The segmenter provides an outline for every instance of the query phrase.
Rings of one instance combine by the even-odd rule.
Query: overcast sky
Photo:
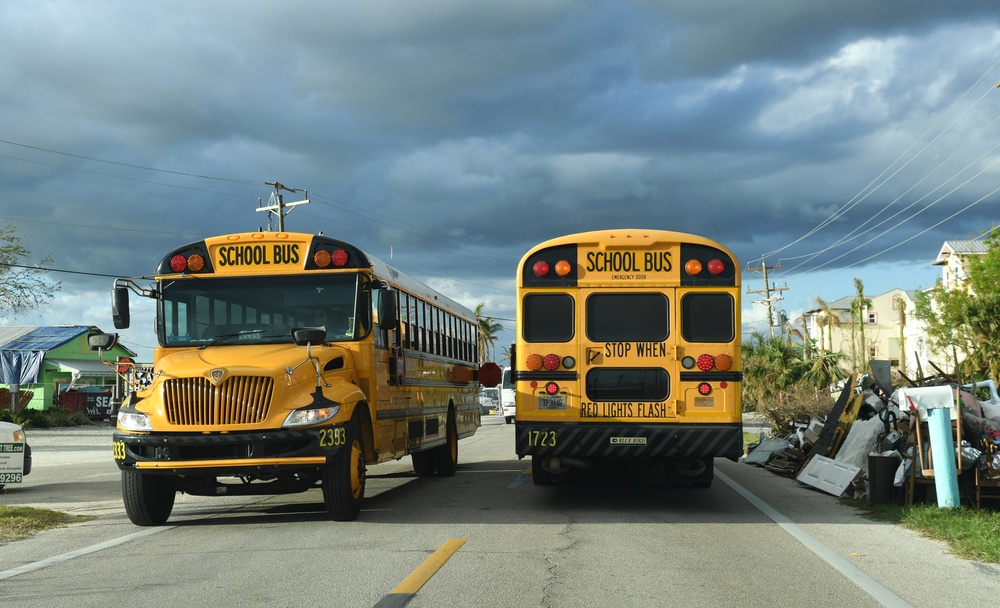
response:
[[[512,341],[516,262],[534,243],[568,233],[612,227],[669,229],[708,235],[733,249],[745,267],[782,266],[769,272],[788,317],[851,293],[857,276],[869,295],[932,286],[940,271],[931,264],[945,240],[974,238],[998,221],[999,212],[1000,16],[995,0],[931,1],[674,0],[621,2],[422,0],[339,1],[11,1],[0,3],[0,221],[15,223],[36,261],[51,253],[53,269],[111,276],[53,272],[63,288],[43,311],[16,317],[0,313],[0,325],[85,324],[113,330],[109,306],[112,276],[146,276],[169,249],[207,236],[266,227],[268,218],[254,209],[270,196],[269,180],[308,191],[311,202],[289,213],[285,229],[342,237],[471,307],[484,302],[486,313],[508,326],[499,343]],[[123,334],[125,344],[148,360],[154,342],[151,305],[133,300],[133,329]],[[768,332],[756,294],[743,296],[745,330]],[[760,273],[744,272],[746,290],[764,289]],[[305,196],[285,192],[286,203]]]

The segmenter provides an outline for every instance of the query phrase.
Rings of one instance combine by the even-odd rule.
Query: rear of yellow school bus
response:
[[[740,289],[738,261],[730,251],[708,238],[661,230],[619,229],[574,234],[546,241],[529,250],[519,264],[517,335],[512,361],[516,384],[516,451],[519,457],[530,456],[533,482],[544,486],[602,461],[642,463],[662,462],[669,483],[709,487],[714,477],[714,457],[736,460],[742,455]]]
[[[280,232],[256,232],[218,236],[181,247],[163,257],[150,288],[129,279],[116,280],[113,302],[116,328],[129,326],[128,292],[155,299],[157,340],[151,384],[131,391],[119,409],[113,454],[122,474],[122,496],[130,520],[139,525],[162,525],[170,516],[177,492],[208,496],[288,494],[321,487],[328,516],[336,520],[354,520],[362,509],[367,465],[411,455],[420,475],[454,475],[458,454],[458,439],[474,434],[480,423],[477,374],[476,323],[473,312],[342,241],[320,236]],[[407,322],[407,331],[420,333],[433,347],[417,351],[401,347],[400,293],[427,313],[419,322]],[[108,348],[116,336],[97,337],[95,348]]]

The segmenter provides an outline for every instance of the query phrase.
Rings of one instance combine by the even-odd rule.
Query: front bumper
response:
[[[344,426],[304,430],[277,430],[254,432],[201,434],[197,433],[165,433],[137,434],[117,432],[113,435],[114,458],[120,469],[170,473],[189,473],[203,475],[254,475],[262,472],[320,466],[343,446]]]

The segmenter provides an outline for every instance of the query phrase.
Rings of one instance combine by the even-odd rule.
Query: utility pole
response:
[[[780,288],[774,287],[769,284],[767,275],[767,271],[771,269],[780,269],[781,265],[772,266],[768,267],[762,257],[762,263],[761,267],[747,267],[747,271],[763,271],[765,289],[761,290],[747,290],[747,294],[753,294],[762,293],[766,294],[764,298],[755,301],[755,303],[762,303],[767,307],[768,315],[768,323],[770,331],[770,338],[774,339],[773,310],[774,303],[783,299],[779,292],[787,290],[787,286]]]
[[[281,193],[282,189],[296,194],[299,190],[288,188],[279,182],[275,181],[273,182],[265,182],[265,185],[274,187],[275,192],[270,195],[269,204],[266,206],[258,206],[257,212],[266,211],[269,217],[268,228],[270,231],[270,217],[273,212],[277,212],[278,224],[278,232],[284,232],[284,218],[290,210],[286,211],[287,208],[291,208],[303,204],[308,204],[308,190],[304,191],[305,199],[301,201],[288,203],[284,203]]]

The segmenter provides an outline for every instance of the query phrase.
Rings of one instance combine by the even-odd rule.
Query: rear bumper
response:
[[[736,461],[743,456],[742,423],[726,424],[658,424],[586,424],[574,423],[552,424],[515,421],[516,452],[518,456],[569,456],[586,459],[633,458],[721,457]]]

